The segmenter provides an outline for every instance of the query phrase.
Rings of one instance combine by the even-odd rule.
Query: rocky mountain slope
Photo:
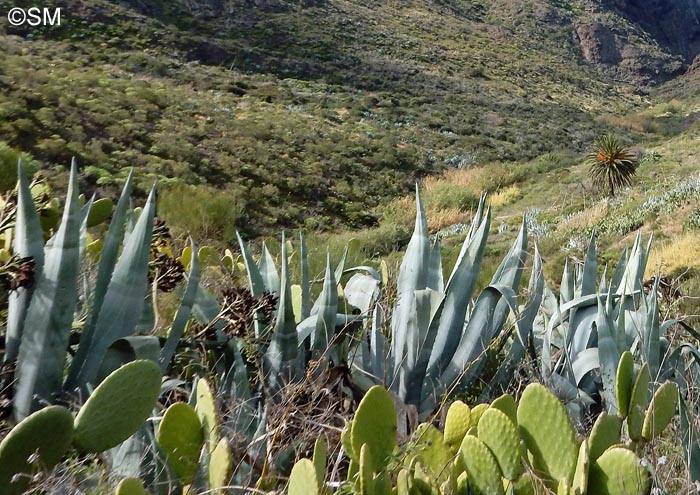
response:
[[[656,85],[684,75],[698,51],[698,2],[555,0],[459,0],[359,2],[355,0],[119,0],[57,0],[65,12],[63,25],[50,28],[12,27],[0,21],[0,141],[29,153],[49,169],[77,156],[85,183],[100,194],[113,194],[127,167],[136,166],[142,187],[159,178],[164,189],[190,187],[187,194],[222,203],[211,207],[232,212],[225,222],[254,235],[282,227],[327,228],[336,225],[367,226],[377,222],[377,205],[410,189],[416,178],[449,167],[533,158],[552,151],[583,153],[597,134],[620,123],[614,119],[645,107]],[[31,2],[0,0],[1,11]],[[617,131],[638,140],[640,131],[626,127]]]

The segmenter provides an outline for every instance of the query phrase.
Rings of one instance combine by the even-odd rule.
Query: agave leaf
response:
[[[581,290],[580,295],[584,296],[596,293],[596,284],[598,275],[597,271],[598,269],[596,247],[596,238],[595,233],[592,233],[588,246],[584,263],[583,268],[581,284]]]
[[[336,317],[338,306],[338,299],[337,282],[331,268],[330,259],[330,254],[327,252],[327,262],[322,291],[317,300],[318,308],[315,329],[311,336],[312,359],[317,359],[325,352],[335,335],[336,321]]]
[[[111,279],[125,232],[127,216],[129,210],[133,179],[133,169],[131,169],[123,188],[107,232],[105,238],[98,265],[97,276],[93,291],[93,297],[87,320],[80,337],[80,344],[73,359],[66,383],[66,389],[74,389],[78,385],[77,380],[78,374],[87,356],[93,338],[95,325]]]
[[[197,296],[199,285],[200,272],[198,251],[193,241],[191,242],[192,255],[188,277],[187,286],[161,353],[159,361],[162,372],[165,373],[175,353],[177,346],[183,334]]]
[[[616,383],[617,368],[621,355],[621,351],[618,347],[615,339],[613,335],[614,327],[610,322],[607,313],[601,300],[599,300],[598,307],[598,314],[595,322],[598,339],[598,357],[600,365],[603,388],[602,394],[609,413],[613,414],[617,414]]]
[[[76,380],[79,387],[84,387],[89,383],[94,384],[101,361],[107,348],[116,340],[132,334],[140,316],[148,287],[147,276],[155,208],[155,188],[150,193],[145,207],[135,225],[117,262],[96,322],[94,333],[87,356]]]
[[[74,160],[71,169],[70,181],[62,221],[54,237],[49,240],[45,248],[44,266],[36,285],[27,311],[17,365],[17,382],[13,404],[15,419],[20,421],[40,407],[43,401],[51,401],[53,397],[62,387],[66,355],[77,297],[77,280],[79,272],[79,240],[81,220],[78,198],[77,167]]]
[[[464,242],[459,256],[447,283],[443,308],[436,334],[425,344],[430,353],[430,357],[427,367],[427,373],[434,377],[439,375],[452,358],[461,339],[467,311],[478,277],[485,250],[490,224],[490,207],[486,212],[484,219],[472,237]]]
[[[417,211],[414,230],[401,264],[397,281],[397,298],[391,323],[392,331],[391,353],[397,357],[394,372],[394,377],[398,374],[401,360],[400,356],[404,355],[407,338],[408,323],[415,308],[414,299],[415,291],[425,289],[427,285],[430,255],[430,243],[428,237],[428,231],[427,222],[418,187],[416,184],[416,201]]]
[[[80,215],[82,216],[79,239],[79,259],[82,261],[85,250],[87,242],[88,232],[87,234],[88,220],[89,215],[95,200],[94,193],[91,199],[81,208]]]
[[[274,260],[265,243],[263,242],[262,254],[258,268],[266,291],[271,293],[280,294],[280,277],[275,267]],[[286,245],[283,245],[283,250],[286,254]]]
[[[256,298],[261,296],[262,292],[266,290],[264,281],[257,264],[256,264],[240,234],[237,232],[236,234],[241,251],[248,278],[251,291]]]
[[[438,292],[444,292],[444,286],[441,255],[439,236],[436,236],[430,252],[428,277],[427,282],[427,287]]]
[[[301,281],[301,320],[303,320],[309,316],[311,311],[311,287],[309,271],[308,252],[304,234],[300,231],[299,235],[300,239]]]
[[[13,238],[13,250],[20,257],[32,257],[34,262],[34,280],[40,280],[44,262],[44,248],[43,233],[24,168],[20,159],[18,163],[18,194],[16,215]],[[17,358],[19,350],[24,323],[29,302],[34,289],[30,288],[20,288],[10,293],[8,301],[8,309],[6,335],[6,345],[4,357],[4,362],[14,362]]]
[[[680,420],[683,437],[682,445],[686,454],[688,468],[691,480],[695,482],[700,482],[700,437],[694,426],[693,418],[689,412],[687,405],[679,390]]]
[[[292,305],[291,286],[289,278],[287,256],[284,234],[282,238],[281,257],[282,268],[281,272],[279,298],[276,321],[272,332],[271,341],[264,358],[264,367],[266,375],[273,385],[281,385],[294,379],[297,373],[296,364],[299,353],[298,348],[299,343],[296,328]]]
[[[643,355],[645,360],[648,364],[652,380],[656,380],[659,372],[660,360],[660,329],[658,305],[657,297],[658,291],[658,286],[660,277],[657,276],[653,289],[648,295],[642,294],[642,310],[645,311],[645,324],[642,329],[642,335]]]

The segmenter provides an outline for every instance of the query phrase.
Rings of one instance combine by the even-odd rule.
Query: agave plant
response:
[[[590,241],[583,264],[572,267],[567,261],[562,278],[559,299],[555,298],[548,290],[543,307],[543,316],[534,334],[541,339],[541,370],[544,378],[559,397],[566,402],[570,412],[582,418],[592,409],[606,408],[610,413],[618,413],[615,393],[615,383],[618,363],[624,351],[632,351],[640,365],[648,365],[652,382],[659,383],[668,380],[683,381],[679,350],[669,351],[669,342],[663,335],[676,321],[660,322],[656,288],[645,293],[643,279],[651,241],[645,247],[639,234],[632,248],[624,251],[611,277],[607,277],[607,266],[599,281],[597,256],[594,234]]]
[[[103,378],[126,361],[143,358],[161,361],[164,370],[172,356],[176,342],[181,335],[195,297],[198,277],[196,264],[192,267],[188,289],[162,354],[157,336],[134,336],[148,291],[148,271],[155,206],[155,192],[151,191],[148,199],[137,220],[129,207],[133,178],[128,177],[104,239],[94,285],[85,280],[82,286],[82,298],[79,294],[81,264],[85,254],[92,209],[96,203],[91,200],[81,207],[77,187],[77,169],[75,161],[72,165],[67,197],[62,219],[56,231],[45,245],[39,218],[23,168],[19,165],[18,208],[14,236],[14,250],[17,255],[32,258],[34,263],[34,282],[31,288],[21,288],[13,293],[9,305],[5,359],[11,362],[16,358],[17,369],[13,405],[15,419],[19,421],[53,401],[64,391],[86,390],[97,385]],[[79,342],[69,362],[68,355],[71,335],[76,319],[85,318]]]
[[[631,185],[631,181],[636,172],[638,161],[634,154],[630,153],[628,149],[621,142],[618,138],[610,134],[606,134],[599,137],[594,144],[594,151],[589,155],[590,167],[590,173],[594,183],[599,188],[608,188],[610,198],[615,195],[615,190],[621,187]]]
[[[375,307],[369,331],[353,361],[353,377],[367,387],[371,384],[383,384],[407,404],[415,406],[420,416],[424,417],[434,411],[441,398],[455,387],[467,387],[477,379],[485,361],[486,351],[493,343],[506,340],[513,325],[516,330],[508,356],[496,376],[502,382],[508,375],[508,369],[523,356],[528,344],[533,322],[542,296],[542,277],[540,256],[535,249],[530,298],[522,307],[518,305],[517,296],[527,254],[527,234],[524,222],[517,238],[487,287],[474,299],[474,292],[484,256],[490,224],[490,209],[484,210],[485,196],[481,200],[457,261],[447,282],[443,283],[441,255],[438,242],[430,243],[422,202],[417,189],[417,212],[414,232],[400,267],[397,284],[397,298],[391,319],[391,338],[387,340],[381,330],[383,316],[379,307]],[[509,314],[513,315],[514,325],[507,324]]]

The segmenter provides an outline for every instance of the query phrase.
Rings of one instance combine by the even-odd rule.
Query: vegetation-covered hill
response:
[[[585,1],[551,2],[457,1],[428,2],[270,1],[117,2],[57,1],[63,9],[62,25],[49,28],[16,28],[0,25],[0,142],[29,153],[49,170],[63,169],[73,155],[77,158],[86,187],[111,196],[128,168],[135,165],[142,189],[158,178],[165,197],[190,197],[214,218],[195,235],[232,237],[233,226],[253,235],[272,232],[279,227],[325,228],[341,224],[355,227],[373,225],[381,215],[377,204],[410,191],[415,179],[451,166],[530,159],[551,151],[583,152],[596,134],[618,122],[600,116],[620,116],[644,106],[646,86],[681,73],[688,56],[656,40],[614,6]],[[1,0],[2,11],[20,3]]]

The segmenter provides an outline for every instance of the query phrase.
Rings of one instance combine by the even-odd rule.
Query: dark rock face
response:
[[[602,4],[608,4],[619,12],[625,17],[638,25],[655,39],[660,45],[673,54],[681,56],[685,63],[690,63],[700,52],[700,0],[604,0]]]

